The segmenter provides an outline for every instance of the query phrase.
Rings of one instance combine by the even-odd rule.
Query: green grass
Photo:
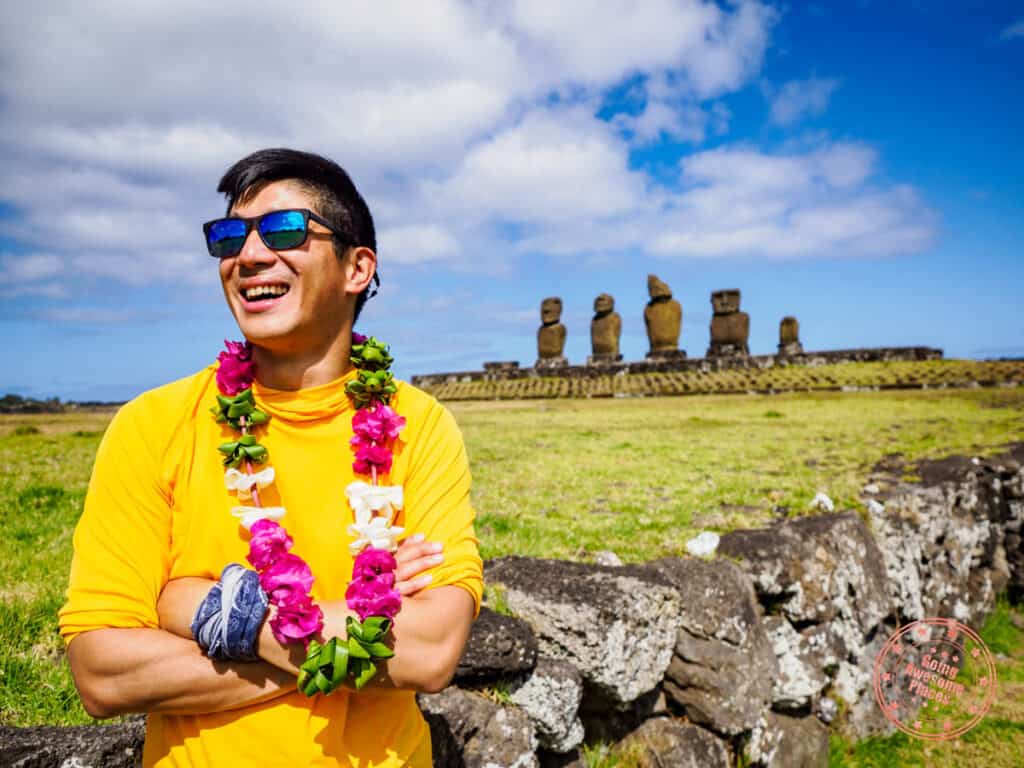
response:
[[[958,739],[947,742],[927,742],[899,733],[886,737],[874,737],[853,744],[833,734],[830,743],[830,768],[958,768],[966,765],[990,768],[1019,768],[1024,750],[1024,632],[1013,624],[1014,613],[1020,619],[1024,614],[1011,608],[1005,599],[1000,599],[994,612],[989,616],[979,634],[996,659],[998,690],[992,709],[976,726]]]
[[[803,515],[816,492],[825,491],[840,508],[863,509],[859,494],[873,466],[884,454],[902,453],[908,461],[957,453],[991,454],[1010,441],[1022,439],[1021,417],[1024,412],[1024,389],[911,392],[806,393],[770,396],[701,396],[674,398],[449,403],[464,433],[474,478],[474,499],[483,554],[488,557],[507,553],[586,560],[595,552],[609,548],[628,562],[684,552],[685,541],[702,529],[725,530],[762,525],[778,514]]]
[[[56,612],[63,603],[71,556],[71,533],[81,511],[87,482],[100,434],[110,414],[86,416],[16,416],[0,418],[0,452],[0,518],[4,523],[4,536],[0,537],[0,723],[18,725],[41,724],[71,724],[92,722],[80,704],[64,659],[64,648],[56,627]],[[83,421],[92,424],[91,437],[72,437],[70,430],[81,428]]]

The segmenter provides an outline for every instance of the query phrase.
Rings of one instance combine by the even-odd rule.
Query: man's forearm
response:
[[[137,712],[160,712],[174,714],[194,714],[234,709],[276,697],[295,690],[295,676],[264,662],[245,663],[215,662],[206,657],[196,643],[159,629],[110,628],[86,632],[76,637],[69,646],[68,656],[74,678],[87,712],[94,717],[102,718]]]
[[[390,637],[395,656],[378,666],[378,673],[369,684],[375,687],[405,688],[434,693],[447,685],[461,655],[473,618],[473,602],[468,593],[458,587],[443,587],[403,599],[401,612],[395,618]],[[301,646],[283,646],[276,641],[265,624],[259,642],[260,658],[296,676],[306,655]],[[345,639],[345,618],[353,614],[341,600],[321,604],[325,615],[324,640],[334,636]]]

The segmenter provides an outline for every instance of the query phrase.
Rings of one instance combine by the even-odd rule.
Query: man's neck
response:
[[[274,350],[254,344],[253,357],[257,365],[256,377],[261,385],[273,389],[293,391],[322,385],[341,377],[352,368],[350,360],[351,348],[351,337],[349,333],[344,333],[335,338],[333,342],[323,347],[292,352]]]

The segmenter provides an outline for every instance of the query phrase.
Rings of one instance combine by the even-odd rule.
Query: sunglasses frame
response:
[[[309,222],[311,220],[327,228],[332,236],[339,236],[330,223],[309,209],[294,208],[269,211],[258,216],[250,217],[231,216],[214,219],[203,224],[204,237],[210,257],[221,259],[237,257],[254,226],[261,240],[266,247],[274,251],[288,250],[300,247],[304,244],[310,235]],[[266,239],[258,224],[264,218],[271,215],[291,212],[297,212],[303,214],[304,232],[302,240],[296,244],[285,248],[273,247]],[[219,256],[214,252],[214,247],[210,240],[209,234],[212,227],[217,224],[226,221],[242,221],[245,225],[245,233],[242,239],[242,245],[234,254]]]
[[[265,246],[274,251],[294,249],[302,246],[306,241],[311,233],[309,229],[309,221],[311,220],[327,228],[330,234],[335,237],[342,237],[332,227],[330,223],[309,209],[294,208],[269,211],[256,217],[249,217],[229,216],[211,220],[203,224],[204,237],[210,256],[219,260],[235,257],[240,253],[244,244],[256,223],[260,221],[263,217],[277,213],[296,212],[303,214],[305,231],[303,239],[295,245],[287,249],[281,248],[276,248],[267,242],[257,225],[255,228]],[[213,252],[213,248],[209,240],[209,231],[212,226],[220,222],[230,220],[239,220],[244,222],[246,227],[241,246],[237,252],[228,256],[218,256]],[[373,298],[377,293],[377,288],[380,284],[379,270],[375,270],[373,277],[374,287],[367,292],[366,299]],[[315,232],[311,234],[325,234]]]

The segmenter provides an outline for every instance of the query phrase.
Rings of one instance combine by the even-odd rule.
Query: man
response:
[[[82,518],[76,530],[68,600],[59,617],[74,678],[87,711],[97,718],[132,712],[149,712],[143,765],[289,765],[430,766],[429,734],[415,703],[415,691],[438,691],[449,682],[480,603],[482,574],[469,499],[470,478],[461,436],[448,411],[419,390],[400,382],[391,405],[406,421],[387,483],[404,487],[404,505],[395,522],[411,534],[398,549],[396,579],[403,601],[388,640],[395,653],[368,686],[308,698],[296,689],[296,675],[305,655],[301,645],[281,645],[264,620],[256,648],[260,661],[211,661],[192,638],[190,623],[226,563],[245,563],[248,533],[228,511],[238,502],[226,489],[218,447],[232,432],[208,413],[217,393],[215,364],[196,374],[146,393],[126,405],[113,420],[100,446]],[[316,578],[311,593],[324,612],[323,638],[345,637],[345,589],[353,570],[346,527],[353,521],[344,490],[355,479],[349,447],[354,409],[344,385],[356,375],[349,360],[353,325],[377,273],[375,235],[369,209],[342,168],[317,155],[279,149],[256,152],[229,168],[217,189],[228,197],[229,225],[244,233],[236,242],[207,242],[218,263],[225,297],[256,362],[255,400],[271,419],[260,435],[276,474],[272,485],[261,490],[264,505],[286,507],[283,524]],[[305,230],[292,232],[283,248],[267,237],[265,215],[278,211],[305,211]]]

